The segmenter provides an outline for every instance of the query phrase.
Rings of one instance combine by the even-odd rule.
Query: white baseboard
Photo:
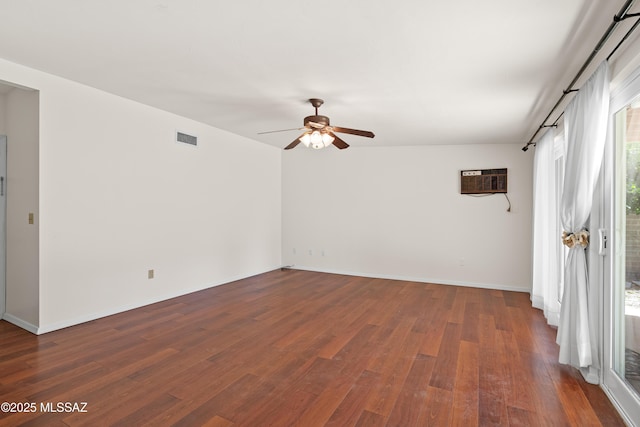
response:
[[[491,284],[471,282],[444,280],[440,279],[394,275],[375,274],[360,272],[333,270],[327,270],[302,266],[294,265],[287,268],[300,270],[320,272],[332,274],[336,274],[374,278],[415,282],[448,285],[468,287],[496,290],[501,290],[519,292],[530,293],[531,290],[520,287],[497,284]]]
[[[38,327],[34,325],[8,313],[4,313],[3,317],[1,318],[13,324],[34,334],[38,334]]]

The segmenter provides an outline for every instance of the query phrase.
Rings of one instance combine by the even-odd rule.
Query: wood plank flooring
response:
[[[37,337],[0,320],[0,402],[13,402],[35,412],[0,413],[0,425],[65,426],[170,426],[446,426],[450,425],[545,426],[623,426],[622,421],[599,387],[585,383],[575,369],[558,364],[554,330],[547,326],[541,312],[530,307],[529,294],[288,270],[278,270]],[[65,404],[86,403],[86,412],[69,412]]]

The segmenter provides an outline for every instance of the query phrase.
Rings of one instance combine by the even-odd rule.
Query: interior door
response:
[[[609,187],[613,193],[605,191],[607,227],[611,231],[609,248],[600,247],[605,254],[604,333],[604,355],[603,386],[614,402],[622,411],[631,425],[640,425],[640,357],[640,72],[612,97],[611,107],[612,115],[604,168],[604,173],[613,179]]]
[[[6,173],[7,165],[7,137],[0,135],[0,320],[5,313],[6,305],[6,220],[6,205],[7,183],[7,177]]]

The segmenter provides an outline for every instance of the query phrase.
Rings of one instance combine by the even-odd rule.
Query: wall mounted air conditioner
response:
[[[460,188],[461,194],[482,194],[507,193],[507,168],[501,169],[464,170],[461,171]]]

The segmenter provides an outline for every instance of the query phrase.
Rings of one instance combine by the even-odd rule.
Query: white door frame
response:
[[[629,388],[627,384],[614,370],[614,323],[614,312],[615,260],[623,240],[617,236],[615,225],[616,210],[615,193],[616,159],[615,114],[640,95],[640,67],[614,91],[611,96],[609,128],[602,171],[604,180],[599,197],[603,204],[604,212],[603,225],[607,232],[608,241],[607,249],[603,258],[603,281],[604,285],[603,300],[603,351],[602,388],[630,426],[640,426],[640,399]]]
[[[3,135],[0,135],[0,319],[2,319],[6,310],[6,222],[7,178],[7,137]]]

